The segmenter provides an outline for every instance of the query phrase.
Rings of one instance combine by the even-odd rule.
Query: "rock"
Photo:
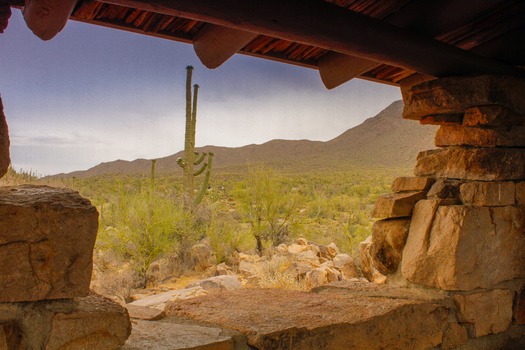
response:
[[[421,191],[416,192],[406,192],[391,194],[387,194],[379,197],[375,204],[372,216],[376,218],[388,218],[407,217],[411,216],[414,205],[418,201],[425,198],[427,192]]]
[[[511,325],[506,332],[503,332],[495,334],[490,334],[482,337],[474,338],[469,338],[466,344],[460,347],[458,350],[493,350],[497,349],[514,350],[520,350],[525,349],[525,326]]]
[[[524,325],[525,323],[525,288],[523,288],[517,293],[514,304],[513,309],[513,318],[516,324],[520,325]]]
[[[340,253],[339,249],[336,245],[335,243],[331,242],[330,244],[326,246],[327,251],[327,255],[328,255],[330,259],[333,259],[336,255]]]
[[[467,183],[463,183],[460,187],[461,199],[463,203],[468,205],[489,206],[500,206],[515,205],[515,186],[514,182],[469,182]]]
[[[460,195],[460,191],[459,188],[462,182],[456,180],[446,179],[438,179],[430,189],[427,194],[427,198],[452,199],[459,199]]]
[[[421,125],[463,125],[463,114],[438,114],[436,115],[432,115],[423,117],[419,120]]]
[[[296,244],[302,245],[304,246],[308,246],[308,241],[304,238],[299,238],[296,240]]]
[[[314,288],[328,283],[329,282],[326,269],[327,268],[321,267],[310,270],[310,271],[307,272],[305,277],[306,285],[308,289]]]
[[[508,128],[483,128],[475,127],[453,126],[441,126],[436,133],[435,144],[438,147],[461,146],[486,147],[521,147],[525,146],[525,126],[516,126]]]
[[[523,231],[525,225],[523,208],[511,206],[504,207],[450,206],[440,206],[437,200],[420,201],[415,208],[401,264],[403,276],[410,282],[448,290],[472,290],[476,288],[487,288],[504,281],[525,277],[525,239]]]
[[[468,339],[468,335],[466,329],[457,323],[449,323],[448,327],[444,333],[443,337],[443,341],[441,345],[441,350],[445,350],[456,349],[463,345],[467,343]]]
[[[198,243],[191,247],[190,252],[190,259],[194,267],[195,271],[200,272],[206,271],[209,268],[215,265],[217,261],[215,253],[211,247],[208,243]]]
[[[191,288],[200,287],[205,290],[209,292],[214,292],[226,290],[230,290],[242,288],[242,284],[236,276],[225,275],[223,276],[216,276],[212,277],[189,284],[186,288]]]
[[[164,310],[165,304],[169,301],[190,299],[199,296],[208,294],[208,292],[199,286],[200,287],[188,288],[180,290],[172,290],[165,292],[145,297],[141,299],[132,302],[126,305],[131,305],[138,306],[155,308],[160,310]]]
[[[525,91],[525,80],[516,77],[483,75],[485,76],[459,77],[451,77],[434,80],[415,85],[408,90],[405,96],[405,101],[403,113],[403,118],[419,120],[424,117],[445,114],[464,114],[467,109],[471,107],[491,105],[501,106],[519,114],[525,114],[525,99],[522,92]]]
[[[24,185],[16,187],[6,187],[0,188],[0,261],[0,302],[31,301],[50,299],[70,298],[88,295],[93,265],[92,256],[98,225],[98,214],[94,206],[76,192],[68,189],[60,189],[43,186]]]
[[[8,126],[6,121],[6,117],[4,113],[2,100],[0,96],[0,177],[2,177],[7,173],[9,166],[11,162],[10,157],[10,143],[8,130]]]
[[[220,264],[216,266],[216,269],[215,274],[219,276],[224,275],[235,275],[234,273],[229,266],[225,263],[220,263]]]
[[[515,185],[516,196],[515,200],[517,205],[524,205],[525,203],[525,182],[517,182]]]
[[[308,245],[296,244],[292,244],[288,246],[288,253],[293,254],[297,254],[309,250]]]
[[[469,332],[469,337],[478,337],[493,333],[497,333],[505,331],[509,326],[512,320],[512,312],[513,294],[511,291],[498,289],[499,290],[486,291],[478,293],[468,294],[457,294],[453,296],[458,310],[458,321],[468,323],[470,327]]]
[[[295,255],[295,259],[299,261],[303,261],[307,262],[311,265],[314,266],[319,265],[319,259],[315,252],[311,250],[306,250]]]
[[[258,265],[254,262],[251,261],[241,260],[238,269],[240,274],[245,278],[249,278],[257,275],[260,274],[260,269]]]
[[[51,324],[51,331],[47,345],[45,350],[94,349],[100,350],[107,349],[116,349],[123,345],[131,332],[131,326],[126,309],[108,299],[93,294],[85,298],[79,298],[75,300],[75,308],[72,310],[57,310],[52,319]]]
[[[391,189],[394,192],[420,191],[426,190],[430,188],[435,181],[435,179],[426,177],[397,177],[393,182]]]
[[[359,272],[353,259],[350,255],[346,254],[338,254],[333,258],[333,263],[334,267],[339,268],[341,271],[343,279],[347,279],[356,278],[360,276]]]
[[[370,250],[370,254],[374,265],[381,274],[386,275],[394,273],[398,268],[402,256],[402,252],[406,242],[410,221],[409,219],[390,219],[388,220],[381,220],[374,223],[372,231],[372,242]]]
[[[464,115],[463,122],[463,126],[506,126],[525,125],[525,115],[520,115],[509,110],[508,108],[496,105],[488,105],[484,106],[478,106],[467,108]]]
[[[207,327],[189,324],[156,322],[146,321],[138,321],[134,323],[132,334],[122,349],[123,350],[216,350],[235,350],[234,341],[231,336],[225,335],[223,329],[212,327]]]
[[[141,306],[129,304],[123,305],[128,311],[129,317],[133,319],[138,319],[152,321],[159,320],[165,317],[164,311],[159,309]]]
[[[235,329],[246,335],[249,345],[258,349],[292,349],[297,350],[330,349],[376,350],[383,349],[429,349],[442,343],[443,332],[447,325],[448,309],[440,301],[413,299],[408,295],[402,298],[374,297],[353,293],[352,289],[328,289],[320,293],[286,290],[264,289],[245,289],[211,295],[188,302],[171,303],[168,309],[168,315],[184,317],[217,325],[224,328]]]
[[[360,243],[358,249],[360,258],[361,266],[361,271],[363,275],[368,281],[376,283],[386,283],[386,277],[377,270],[373,264],[373,260],[371,254],[372,236],[368,236],[366,240]]]
[[[417,158],[417,164],[415,170],[415,175],[469,180],[492,181],[504,181],[525,179],[525,149],[501,148],[472,148],[450,147],[450,148],[420,152]]]

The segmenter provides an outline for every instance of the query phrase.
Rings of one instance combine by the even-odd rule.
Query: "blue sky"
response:
[[[12,164],[17,169],[32,170],[44,175],[86,169],[99,163],[118,159],[157,158],[173,154],[183,148],[185,108],[185,66],[195,66],[193,82],[200,85],[197,121],[197,146],[212,145],[235,147],[254,143],[259,144],[274,139],[305,139],[325,141],[333,138],[377,113],[401,96],[398,88],[356,79],[331,91],[324,89],[317,71],[245,56],[238,54],[216,70],[210,70],[201,65],[191,45],[70,21],[64,30],[53,39],[45,42],[35,37],[26,26],[19,11],[14,9],[8,28],[0,37],[0,90],[10,131]]]

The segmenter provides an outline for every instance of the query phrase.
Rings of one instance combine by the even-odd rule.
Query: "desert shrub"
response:
[[[284,256],[274,256],[263,264],[258,276],[259,278],[258,286],[262,288],[290,289],[293,290],[306,290],[307,288],[305,281],[297,276],[292,260]]]
[[[246,248],[248,241],[247,236],[241,226],[236,222],[226,213],[215,210],[213,213],[210,221],[206,228],[206,236],[210,245],[214,251],[217,259],[217,263],[228,262],[234,252],[239,251]]]
[[[181,243],[186,242],[193,242],[197,240],[203,235],[201,227],[195,223],[193,213],[184,210],[182,203],[174,197],[168,196],[160,196],[145,190],[130,189],[123,187],[112,203],[108,203],[101,219],[97,244],[98,249],[111,249],[125,261],[129,261],[133,270],[137,272],[140,277],[144,278],[150,264],[161,255],[180,249]]]

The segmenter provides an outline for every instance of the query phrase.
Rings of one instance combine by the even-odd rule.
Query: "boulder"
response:
[[[373,258],[372,260],[371,254],[372,236],[368,236],[366,240],[360,243],[358,248],[361,266],[361,271],[363,275],[368,281],[376,283],[386,283],[386,277],[377,270],[373,263]]]
[[[416,202],[426,197],[426,191],[416,191],[414,192],[406,192],[381,195],[376,201],[372,215],[374,218],[390,218],[407,217],[411,216],[413,208]]]
[[[353,259],[350,255],[342,253],[344,254],[337,254],[333,259],[333,265],[341,271],[343,279],[348,279],[355,278],[360,276],[359,272]]]
[[[460,189],[461,199],[463,203],[468,205],[489,206],[506,206],[515,204],[515,186],[514,182],[469,182],[461,184]]]
[[[374,223],[372,231],[372,242],[370,252],[373,264],[379,272],[385,275],[391,274],[397,271],[402,256],[402,252],[406,242],[410,221],[409,219],[391,219],[387,220],[381,220]]]
[[[198,243],[191,247],[189,254],[190,254],[190,259],[194,268],[196,272],[202,272],[215,265],[217,261],[215,253],[211,247],[208,243]]]
[[[493,290],[470,294],[458,294],[454,295],[454,300],[458,311],[457,315],[459,321],[468,325],[470,337],[479,337],[493,333],[499,333],[505,331],[509,326],[512,320],[512,315],[513,294],[510,290]]]
[[[10,143],[8,130],[8,126],[6,121],[6,117],[3,110],[3,106],[1,96],[0,98],[0,177],[4,176],[7,172],[11,162],[10,157],[10,149],[9,151]]]
[[[22,185],[24,186],[0,188],[0,259],[0,302],[31,301],[50,299],[70,298],[88,295],[93,265],[92,256],[98,225],[98,214],[95,207],[75,191],[44,186]]]
[[[403,118],[419,120],[426,116],[458,114],[463,115],[467,109],[472,107],[492,105],[504,107],[518,114],[525,114],[525,98],[522,92],[525,91],[525,80],[516,77],[483,75],[469,77],[463,76],[442,78],[415,85],[409,89],[405,95],[405,101],[403,113]]]
[[[435,137],[435,145],[438,147],[461,146],[486,147],[521,147],[525,146],[525,126],[518,126],[503,128],[487,128],[456,126],[441,126],[438,130]]]
[[[298,244],[290,244],[287,249],[288,253],[292,254],[296,254],[309,250],[308,245]]]
[[[394,192],[421,191],[426,190],[430,188],[435,181],[435,179],[426,177],[399,177],[394,180],[390,189]]]
[[[220,276],[216,276],[212,277],[189,284],[186,288],[191,288],[200,287],[205,290],[209,292],[219,292],[225,290],[230,290],[242,288],[242,284],[236,276],[228,275],[224,275]]]
[[[329,281],[327,273],[327,268],[323,267],[319,267],[311,270],[306,273],[305,278],[306,285],[308,289],[314,288],[328,283]]]
[[[425,200],[416,204],[401,264],[403,276],[410,282],[448,290],[472,290],[476,288],[488,288],[504,281],[525,277],[525,237],[523,233],[524,225],[524,208],[511,206],[501,207],[459,206],[439,206],[439,200]]]
[[[427,198],[450,199],[458,199],[459,202],[460,192],[459,188],[462,182],[457,180],[445,179],[439,179],[434,183],[430,189],[427,194]]]
[[[417,158],[417,164],[415,170],[415,174],[419,176],[428,176],[468,180],[489,181],[504,181],[525,179],[525,149],[501,148],[473,148],[452,147],[444,149],[434,150],[420,152]]]

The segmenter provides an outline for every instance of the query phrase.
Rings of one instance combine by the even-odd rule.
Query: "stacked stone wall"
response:
[[[497,349],[507,346],[522,346],[525,341],[524,321],[525,275],[525,81],[512,77],[481,76],[452,78],[431,81],[412,87],[405,95],[404,118],[420,120],[422,124],[441,124],[434,141],[438,149],[420,152],[413,177],[396,178],[392,186],[393,193],[382,196],[376,202],[374,216],[381,219],[374,224],[369,252],[372,268],[387,276],[388,281],[410,285],[416,288],[434,288],[447,292],[454,301],[454,315],[449,326],[450,334],[445,336],[440,349],[470,348],[483,349]]]

